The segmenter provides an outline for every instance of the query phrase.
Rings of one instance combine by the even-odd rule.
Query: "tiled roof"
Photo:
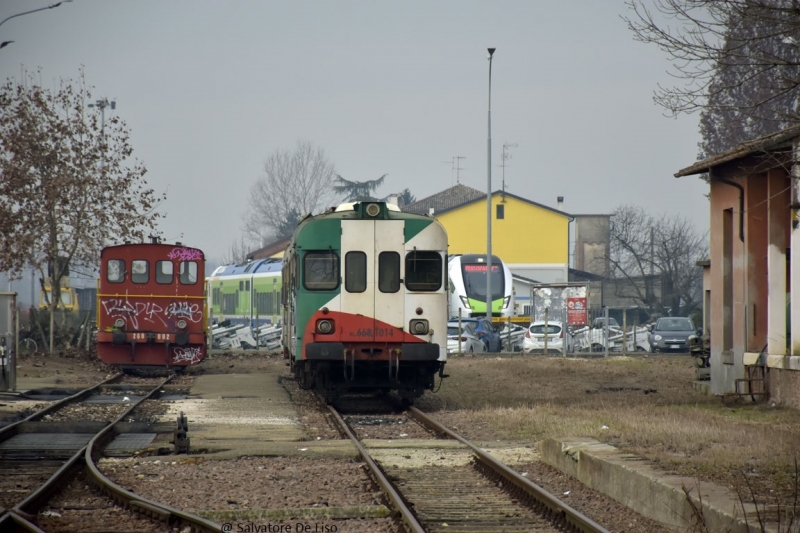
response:
[[[674,174],[676,178],[707,172],[713,167],[757,153],[762,153],[791,147],[792,141],[800,135],[800,126],[793,126],[740,144],[728,151],[717,154],[683,169]]]
[[[477,190],[462,184],[458,184],[443,191],[408,205],[401,209],[405,212],[427,215],[431,207],[434,211],[434,216],[437,216],[470,203],[486,199],[486,193]],[[558,214],[572,219],[572,215],[564,212],[527,199],[505,191],[505,196],[513,198],[526,203]],[[499,191],[492,191],[492,197],[502,193]]]
[[[478,200],[482,198],[486,198],[486,193],[462,184],[457,185],[403,207],[404,212],[420,214],[424,215],[429,213],[430,208],[433,208],[435,214],[450,210],[458,206]]]

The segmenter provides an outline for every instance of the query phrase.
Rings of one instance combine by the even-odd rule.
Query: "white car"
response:
[[[449,354],[455,353],[459,353],[459,337],[461,353],[482,353],[486,351],[485,345],[477,336],[475,332],[475,324],[471,322],[462,322],[461,332],[459,336],[458,322],[448,322],[448,329],[447,352]]]
[[[573,352],[572,336],[561,321],[548,321],[546,325],[544,321],[535,321],[528,327],[523,339],[522,348],[524,353],[540,352],[544,352],[545,346],[545,338],[547,338],[547,348],[548,352],[563,352],[565,347],[567,352]]]

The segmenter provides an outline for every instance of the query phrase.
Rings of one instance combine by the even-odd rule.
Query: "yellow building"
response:
[[[569,222],[573,219],[569,214],[506,192],[495,191],[492,195],[492,253],[508,264],[558,264],[567,265],[569,261]],[[449,245],[448,253],[452,255],[470,253],[486,253],[487,241],[487,210],[486,193],[462,184],[457,185],[404,207],[403,211],[422,214],[431,213],[447,229]]]

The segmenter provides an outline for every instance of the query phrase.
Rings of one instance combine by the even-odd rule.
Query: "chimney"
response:
[[[563,196],[558,196],[557,199],[557,208],[559,211],[563,210],[563,206],[564,198]]]

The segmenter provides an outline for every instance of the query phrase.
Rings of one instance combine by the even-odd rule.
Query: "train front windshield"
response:
[[[462,271],[467,297],[477,300],[486,300],[486,295],[487,281],[486,277],[488,268],[488,264],[483,263],[477,264],[466,264],[462,265]],[[492,264],[491,282],[492,300],[503,298],[505,293],[504,288],[504,272],[500,265],[496,264]]]

